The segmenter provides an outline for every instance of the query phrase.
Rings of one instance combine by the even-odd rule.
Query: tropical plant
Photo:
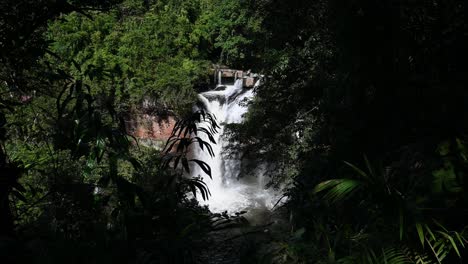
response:
[[[460,231],[450,231],[438,221],[447,221],[443,216],[425,217],[426,212],[424,208],[428,203],[418,201],[421,197],[413,197],[402,184],[383,169],[377,170],[371,166],[369,160],[365,156],[366,172],[350,163],[345,162],[358,176],[354,179],[331,179],[318,184],[313,191],[314,194],[324,193],[322,199],[331,205],[355,207],[357,212],[361,206],[367,207],[370,212],[357,218],[359,222],[365,223],[360,230],[356,230],[356,234],[347,238],[351,241],[352,255],[339,259],[340,263],[447,263],[451,263],[456,257],[462,258],[461,252],[467,244],[465,228]],[[434,174],[434,181],[440,181],[440,174]],[[380,241],[378,237],[386,239]]]

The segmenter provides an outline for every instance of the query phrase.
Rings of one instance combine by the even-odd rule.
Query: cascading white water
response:
[[[199,94],[199,100],[204,106],[204,110],[214,115],[220,127],[219,132],[214,137],[218,144],[211,144],[215,155],[213,158],[207,152],[198,148],[194,148],[194,158],[205,161],[211,167],[212,175],[212,179],[207,175],[197,166],[192,167],[191,176],[202,176],[204,181],[207,185],[211,194],[209,200],[205,201],[199,197],[198,199],[201,204],[206,204],[214,212],[218,212],[227,211],[231,213],[251,209],[260,209],[264,208],[269,209],[274,206],[276,196],[272,190],[265,189],[265,177],[263,170],[259,170],[251,175],[240,175],[242,163],[238,155],[228,156],[223,152],[228,145],[224,133],[224,125],[232,123],[240,123],[248,109],[239,103],[245,100],[250,100],[254,96],[253,89],[243,89],[242,80],[237,80],[234,85],[226,85],[224,90],[218,90],[210,91]],[[208,142],[207,136],[201,133],[198,135]],[[206,126],[206,123],[199,126]]]

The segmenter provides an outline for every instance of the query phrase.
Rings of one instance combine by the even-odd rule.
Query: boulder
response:
[[[253,77],[245,77],[243,80],[243,86],[247,88],[250,88],[254,87],[255,83],[255,78]]]

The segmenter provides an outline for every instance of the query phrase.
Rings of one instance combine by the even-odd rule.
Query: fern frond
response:
[[[436,263],[426,254],[423,254],[410,249],[411,248],[405,247],[402,250],[406,257],[411,260],[411,263],[420,264],[432,264]]]
[[[411,258],[409,254],[403,250],[397,247],[388,247],[380,249],[381,253],[377,255],[374,250],[370,248],[365,249],[357,254],[349,256],[339,259],[337,263],[342,264],[354,263],[367,264],[407,264],[414,263],[413,258]],[[425,262],[420,264],[426,264]]]

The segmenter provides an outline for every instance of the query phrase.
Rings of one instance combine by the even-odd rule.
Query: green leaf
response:
[[[369,176],[363,171],[354,165],[346,161],[343,162],[350,167],[360,175],[364,178],[367,179],[369,179]]]
[[[462,240],[462,238],[458,232],[455,232],[455,235],[459,242],[462,247],[465,248],[465,242],[463,238]]]
[[[415,225],[417,230],[418,236],[422,246],[423,246],[424,249],[425,240],[423,228],[421,223],[416,223]]]
[[[423,225],[423,226],[426,230],[429,235],[430,235],[431,239],[435,241],[436,239],[436,238],[430,227],[426,224]]]
[[[458,184],[454,166],[451,161],[446,161],[443,168],[436,170],[432,172],[433,178],[433,182],[432,186],[434,192],[438,193],[446,191],[454,193],[462,191],[462,189]]]
[[[461,258],[461,255],[457,246],[453,238],[448,234],[444,232],[440,231],[435,231],[440,234],[446,238],[451,243],[452,247],[460,258]]]
[[[364,159],[366,164],[366,166],[370,174],[370,176],[375,176],[374,172],[370,163],[366,155],[364,155]]]
[[[439,144],[437,148],[437,152],[442,156],[445,156],[449,154],[450,152],[450,141],[443,141],[443,142]]]
[[[295,231],[292,237],[297,240],[297,239],[301,239],[304,234],[306,231],[307,230],[303,227],[304,228],[301,228]]]
[[[327,191],[324,196],[325,199],[332,203],[343,201],[349,199],[355,191],[356,191],[363,185],[360,181],[348,179],[333,179],[318,184],[313,191],[315,193],[321,192],[326,190]]]

